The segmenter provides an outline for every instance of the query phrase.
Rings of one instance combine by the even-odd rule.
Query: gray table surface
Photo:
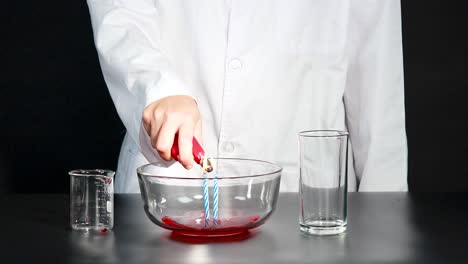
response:
[[[88,234],[71,230],[68,226],[68,197],[64,195],[11,195],[0,198],[2,233],[0,239],[0,262],[5,263],[223,263],[442,263],[468,263],[468,228],[466,220],[468,215],[466,194],[349,193],[349,213],[348,232],[343,235],[325,237],[305,236],[298,229],[298,204],[297,194],[281,193],[275,213],[265,224],[246,235],[228,239],[208,240],[184,238],[156,226],[148,220],[143,210],[140,195],[115,195],[115,226],[113,231],[103,234]]]

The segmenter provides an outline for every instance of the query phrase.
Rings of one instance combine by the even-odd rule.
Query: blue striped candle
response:
[[[205,226],[206,228],[209,224],[210,218],[210,207],[209,196],[208,183],[208,179],[206,178],[206,174],[203,174],[203,197],[204,201],[205,219]]]
[[[217,224],[218,218],[218,211],[219,193],[219,188],[218,183],[217,174],[215,174],[214,179],[214,183],[213,200],[214,198],[213,205],[213,216],[214,224]]]

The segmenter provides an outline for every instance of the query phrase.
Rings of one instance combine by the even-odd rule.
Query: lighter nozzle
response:
[[[203,157],[202,159],[202,163],[201,165],[203,170],[209,173],[210,172],[212,172],[214,168],[213,169],[213,164],[211,163],[211,159],[207,158],[208,157]]]

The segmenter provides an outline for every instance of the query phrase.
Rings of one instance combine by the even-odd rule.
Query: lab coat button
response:
[[[235,147],[233,143],[229,142],[225,142],[224,144],[223,142],[223,151],[227,153],[232,153],[235,149]]]
[[[234,71],[239,70],[242,68],[242,62],[238,59],[232,59],[229,64],[230,69]]]

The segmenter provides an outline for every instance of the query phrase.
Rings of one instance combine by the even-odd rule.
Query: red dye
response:
[[[260,220],[260,215],[251,215],[249,216],[237,216],[229,218],[222,218],[217,220],[217,224],[214,224],[212,219],[209,226],[205,227],[205,223],[203,218],[185,217],[173,217],[165,216],[161,219],[168,229],[173,230],[173,231],[184,235],[195,236],[225,236],[243,233],[262,224],[264,222]]]
[[[102,230],[101,228],[99,232],[101,233],[105,233],[109,230],[106,228],[102,228]]]

